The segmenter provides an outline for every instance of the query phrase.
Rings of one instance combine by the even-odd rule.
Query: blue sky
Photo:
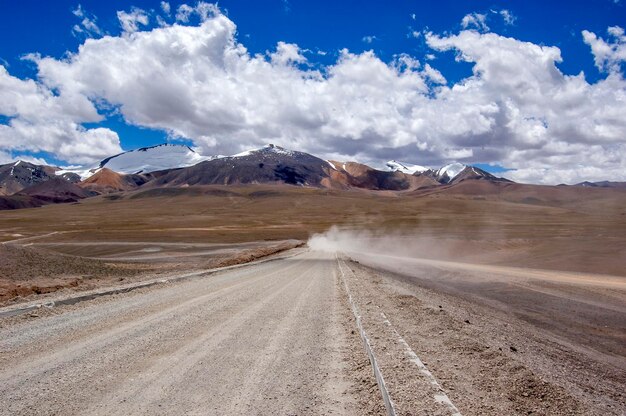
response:
[[[59,164],[87,164],[106,152],[152,145],[168,140],[193,144],[206,153],[232,152],[270,140],[335,157],[354,158],[372,163],[392,158],[428,165],[457,161],[522,171],[527,158],[537,158],[536,169],[562,171],[560,179],[568,180],[566,169],[584,144],[600,146],[605,159],[583,161],[577,166],[591,176],[601,175],[600,164],[611,163],[616,171],[623,168],[622,149],[625,127],[614,124],[612,114],[599,114],[588,125],[607,125],[598,130],[597,142],[592,134],[569,133],[567,126],[552,130],[551,118],[566,110],[537,109],[535,104],[523,101],[507,114],[507,122],[498,128],[499,118],[491,109],[483,126],[450,132],[443,127],[428,131],[407,119],[398,119],[398,113],[409,114],[395,105],[388,119],[383,110],[372,110],[377,125],[391,124],[389,129],[378,131],[377,126],[357,126],[355,131],[342,135],[324,113],[318,126],[310,120],[297,121],[319,111],[316,107],[303,107],[305,112],[285,122],[290,128],[258,132],[263,116],[246,128],[224,127],[235,120],[255,118],[248,113],[223,115],[221,111],[198,104],[189,114],[181,114],[166,123],[157,120],[157,113],[145,113],[145,104],[133,109],[137,99],[127,100],[116,91],[100,91],[97,80],[89,88],[77,87],[80,68],[60,74],[57,68],[89,38],[100,40],[105,36],[116,38],[135,35],[122,29],[118,12],[142,11],[149,23],[137,23],[136,32],[152,32],[163,26],[201,27],[206,18],[196,11],[184,22],[175,17],[181,5],[198,6],[193,2],[169,2],[169,16],[159,1],[136,0],[131,2],[0,0],[0,63],[14,80],[33,81],[55,97],[72,97],[70,90],[90,101],[100,116],[86,115],[91,109],[81,110],[81,115],[68,117],[68,123],[80,130],[66,137],[61,134],[44,140],[48,145],[26,144],[18,145],[0,137],[0,150],[5,158],[31,154]],[[306,79],[313,70],[328,80],[334,77],[329,69],[346,61],[345,48],[370,71],[380,62],[392,67],[403,54],[419,62],[414,69],[426,85],[419,98],[432,107],[421,124],[446,123],[471,124],[486,113],[468,114],[465,119],[448,121],[437,118],[438,106],[451,100],[441,88],[455,89],[471,81],[491,95],[504,75],[495,73],[493,59],[486,50],[473,47],[481,42],[484,48],[512,47],[501,59],[506,60],[527,42],[537,47],[557,47],[561,58],[554,63],[562,80],[584,72],[585,85],[598,90],[585,93],[596,98],[605,80],[614,76],[612,89],[624,94],[622,44],[618,29],[626,25],[625,2],[612,0],[552,2],[526,1],[449,1],[428,2],[406,1],[277,1],[223,1],[219,2],[219,12],[237,28],[232,34],[236,43],[246,48],[248,58],[262,53],[265,60],[279,66],[279,60],[271,58],[279,42],[296,46],[305,60],[285,58],[291,75]],[[545,139],[515,137],[513,113],[523,122],[537,121],[546,128]],[[23,119],[30,125],[50,121],[32,120],[15,109],[3,111],[0,105],[0,126]],[[598,51],[608,44],[615,51],[602,62],[592,51],[592,42],[600,42]],[[67,150],[71,146],[79,147],[85,130],[93,130],[89,151]],[[475,106],[489,107],[490,101],[508,109],[507,96],[487,97]],[[408,130],[386,142],[395,122]],[[219,119],[213,124],[191,120],[198,114]],[[427,65],[446,79],[442,82],[426,75]],[[99,143],[95,135],[103,132],[107,133],[100,153],[94,149]],[[38,58],[24,59],[27,53],[52,58],[50,66]],[[518,85],[536,81],[544,76],[530,73]],[[345,107],[338,111],[368,113],[370,109]],[[463,32],[474,32],[478,37],[451,39]],[[314,145],[305,136],[326,135]],[[472,71],[484,63],[487,70],[478,76]],[[87,18],[98,30],[90,31],[82,23]],[[397,104],[407,97],[404,89],[394,99]],[[434,48],[433,36],[447,41]],[[601,98],[606,106],[620,97]],[[292,94],[309,94],[296,85]],[[584,41],[583,30],[596,36]],[[203,93],[211,95],[210,78]],[[365,62],[365,54],[371,50],[373,58]],[[271,94],[280,94],[275,87],[267,87]],[[505,45],[507,39],[515,39],[515,45]],[[343,122],[338,124],[349,129],[353,124]],[[458,103],[475,103],[465,97]],[[412,101],[413,107],[419,107],[423,101]],[[147,61],[160,58],[157,51]],[[400,75],[393,85],[403,85]],[[102,47],[103,58],[111,51]],[[462,54],[471,55],[468,59],[457,59]],[[105,129],[117,134],[118,146],[113,136]],[[260,100],[263,105],[280,105]],[[524,126],[525,132],[537,126]],[[39,130],[48,135],[45,125]],[[267,124],[280,123],[272,118]],[[498,37],[489,41],[490,33]],[[253,99],[245,105],[256,105]],[[243,76],[238,72],[228,77]],[[336,100],[330,96],[325,102]]]
[[[302,1],[268,0],[261,7],[258,1],[219,1],[219,6],[238,26],[239,38],[251,52],[263,52],[273,48],[278,41],[295,43],[304,48],[319,49],[332,52],[328,59],[320,59],[320,63],[331,64],[342,47],[357,52],[372,49],[384,60],[391,60],[394,54],[407,53],[420,58],[430,52],[426,44],[406,35],[413,31],[431,30],[438,33],[461,30],[461,19],[469,13],[509,10],[515,18],[514,25],[508,25],[494,15],[490,17],[489,27],[495,32],[533,43],[558,46],[561,50],[565,62],[559,66],[565,73],[576,74],[582,70],[590,80],[594,81],[600,76],[588,47],[582,41],[580,33],[583,29],[598,33],[604,32],[608,26],[623,25],[626,20],[626,7],[622,1],[608,0],[584,1],[471,1],[445,0],[434,2],[404,1],[379,2],[375,1]],[[137,0],[128,2],[76,1],[57,0],[53,2],[30,0],[12,1],[0,0],[0,33],[5,41],[0,44],[0,58],[10,65],[13,75],[34,77],[36,68],[20,60],[24,54],[34,52],[59,58],[67,52],[75,52],[84,39],[73,35],[72,28],[79,20],[72,12],[80,5],[89,13],[97,17],[99,26],[107,33],[117,36],[121,31],[116,14],[116,10],[127,10],[134,6],[147,10],[160,8],[160,1]],[[455,65],[453,60],[441,58],[437,66],[450,80],[455,81],[471,73],[471,65]],[[377,37],[371,44],[362,40],[367,36]],[[170,1],[172,9],[185,2]]]

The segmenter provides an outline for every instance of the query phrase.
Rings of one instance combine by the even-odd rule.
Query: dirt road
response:
[[[298,254],[198,278],[106,297],[74,305],[40,310],[36,314],[0,319],[0,415],[131,415],[232,414],[259,415],[372,415],[385,413],[381,394],[359,335],[363,329],[397,415],[621,415],[626,408],[624,335],[625,295],[621,279],[467,265],[396,258],[373,253],[344,256],[300,249]]]
[[[82,304],[39,312],[38,316],[25,316],[0,322],[0,415],[88,414],[95,415],[169,414],[375,414],[381,409],[377,388],[352,320],[337,276],[335,259],[327,254],[306,252],[298,256],[237,269],[206,278],[104,298]]]

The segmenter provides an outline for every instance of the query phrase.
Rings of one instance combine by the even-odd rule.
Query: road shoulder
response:
[[[538,414],[563,415],[620,414],[619,380],[599,386],[597,390],[585,392],[581,387],[559,382],[562,372],[570,370],[569,365],[575,365],[575,352],[533,333],[532,328],[511,316],[505,316],[482,306],[398,280],[392,274],[374,270],[354,262],[347,262],[352,273],[347,276],[354,295],[360,307],[366,329],[380,358],[380,363],[391,393],[399,409],[408,412],[422,410],[424,390],[417,381],[423,379],[416,365],[412,369],[390,326],[401,336],[439,382],[451,400],[460,410],[463,415]],[[602,388],[614,394],[605,398]],[[560,360],[562,367],[553,365]],[[539,362],[530,362],[536,357]]]

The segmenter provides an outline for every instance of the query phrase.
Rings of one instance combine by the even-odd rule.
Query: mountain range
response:
[[[0,209],[35,207],[51,203],[73,202],[96,195],[160,188],[183,188],[204,185],[282,184],[330,189],[399,192],[424,191],[445,191],[461,183],[489,183],[497,187],[513,182],[496,176],[477,167],[455,163],[437,169],[396,161],[386,162],[387,170],[378,170],[361,163],[325,160],[304,152],[289,150],[271,144],[231,156],[203,157],[188,146],[164,144],[156,146],[141,148],[109,157],[94,166],[69,169],[34,164],[22,161],[0,166]],[[622,188],[625,184],[617,182],[583,183],[579,186]]]

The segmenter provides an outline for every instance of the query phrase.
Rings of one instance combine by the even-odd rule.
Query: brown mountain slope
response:
[[[416,196],[437,195],[441,197],[460,197],[466,199],[483,199],[493,201],[502,201],[523,204],[550,206],[589,212],[600,204],[610,212],[620,212],[624,209],[617,201],[626,201],[626,190],[617,188],[604,188],[568,186],[533,185],[502,181],[480,180],[468,179],[462,181],[433,188],[418,190],[411,194]]]
[[[590,187],[609,188],[617,188],[626,189],[626,182],[604,181],[593,182],[585,181],[586,182],[582,182],[575,185],[574,186]]]
[[[374,190],[383,190],[400,191],[413,190],[431,186],[438,185],[437,181],[430,177],[409,175],[398,171],[393,172],[376,170],[366,165],[354,162],[346,162],[330,161],[335,169],[329,169],[329,187],[353,187]]]
[[[132,190],[146,183],[150,177],[143,175],[127,175],[118,173],[106,168],[102,168],[92,176],[79,183],[78,186],[89,191],[100,193],[107,193]]]
[[[450,181],[451,184],[458,183],[467,180],[478,180],[482,181],[503,182],[512,182],[512,181],[502,178],[497,177],[479,168],[472,166],[466,166],[461,172]]]

